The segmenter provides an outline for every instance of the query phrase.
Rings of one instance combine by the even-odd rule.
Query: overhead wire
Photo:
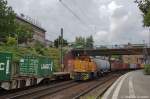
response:
[[[96,22],[92,21],[93,18],[89,17],[86,13],[82,8],[80,5],[79,7],[77,7],[79,10],[85,17],[91,25],[89,25],[89,28],[92,28],[92,32],[93,32],[92,35],[94,32],[94,36],[96,33],[96,28],[99,27],[95,24],[91,24]],[[78,4],[77,0],[73,0],[76,5],[78,5]],[[100,28],[103,29],[105,28]],[[91,22],[89,22],[89,21],[90,21]],[[94,30],[95,31],[93,31],[93,30]]]
[[[77,18],[75,19],[79,19],[77,20],[79,21],[88,29],[89,29],[87,25],[75,12],[63,2],[61,1],[63,0],[59,0],[60,3],[71,13],[72,13],[73,16]]]
[[[86,17],[88,21],[91,21],[87,14],[86,14],[84,10],[83,12],[83,10],[80,6],[78,7],[77,7],[80,12]],[[77,6],[77,4],[76,0],[74,0],[74,2]]]
[[[84,17],[87,21],[88,20],[89,23],[93,23],[91,21],[91,17],[90,19],[89,16],[84,12],[86,11],[82,11],[84,10],[79,6],[77,7],[80,12]],[[89,28],[87,29],[93,32],[93,26],[96,27],[95,25],[90,26],[92,25],[88,25]],[[75,0],[74,1],[75,5],[78,5],[77,1]],[[94,31],[95,33],[95,29],[94,27]],[[92,32],[92,34],[93,34],[93,33]]]

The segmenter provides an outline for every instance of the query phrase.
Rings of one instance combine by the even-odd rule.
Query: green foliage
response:
[[[36,41],[34,45],[35,50],[38,54],[43,55],[44,55],[44,48],[43,50],[44,46],[41,42],[37,41]]]
[[[63,47],[68,45],[68,44],[67,40],[61,38],[61,36],[60,36],[55,40],[54,41],[54,45],[57,49],[61,43],[61,39],[62,41]]]
[[[85,44],[86,44],[85,38],[80,36],[81,37],[76,37],[75,42],[75,48],[85,48]]]
[[[147,27],[149,27],[150,25],[150,1],[148,0],[137,0],[134,2],[138,3],[139,8],[143,14],[143,25]]]
[[[117,59],[121,59],[121,56],[119,55],[113,55],[110,57]]]
[[[144,26],[145,26],[149,27],[150,25],[150,9],[147,14],[144,15],[144,18],[143,23],[144,21]]]
[[[74,47],[79,49],[84,48],[92,49],[93,47],[94,40],[93,39],[92,35],[86,38],[82,37],[76,37],[75,44],[75,46]]]
[[[6,42],[7,46],[14,46],[18,43],[17,42],[16,38],[12,37],[7,37],[7,44]]]
[[[0,37],[0,41],[1,41],[5,42],[8,35],[12,37],[15,37],[17,35],[19,39],[19,43],[24,43],[22,42],[28,43],[26,42],[31,40],[33,31],[30,25],[26,24],[17,23],[16,19],[16,15],[11,6],[10,8],[7,4],[7,1],[5,0],[0,0],[0,32],[1,36]]]
[[[150,8],[150,1],[148,0],[135,0],[136,3],[138,3],[139,8],[143,14],[147,14]]]
[[[7,6],[7,1],[5,0],[0,0],[0,32],[1,36],[0,37],[0,41],[5,41],[7,36],[10,35],[10,36],[14,36],[15,35],[11,33],[15,33],[16,28],[15,21],[15,16],[16,16],[14,12],[11,7]]]
[[[3,52],[9,52],[13,53],[13,62],[19,62],[20,58],[27,54],[33,54],[32,50],[28,48],[18,48],[11,46],[0,46],[0,51]]]
[[[44,44],[40,43],[42,42],[36,41],[35,42],[34,47],[37,48],[44,48]]]
[[[20,45],[22,43],[27,43],[29,40],[30,42],[33,36],[33,30],[30,25],[21,23],[16,23],[16,27],[17,25],[16,29],[16,33],[18,36],[19,41]]]
[[[34,47],[30,48],[19,47],[17,48],[18,47],[8,46],[0,46],[0,51],[3,52],[9,52],[13,53],[13,62],[18,63],[19,63],[20,58],[24,56],[24,55],[28,55],[41,56],[45,56],[50,57],[53,61],[54,59],[54,71],[60,71],[61,66],[60,63],[60,49],[56,48],[46,48],[42,47],[44,48],[39,48],[40,51],[39,51],[35,48]],[[63,54],[64,56],[67,51],[65,50],[63,50]],[[43,52],[40,52],[41,51]]]
[[[86,38],[86,48],[91,49],[93,48],[93,45],[94,41],[92,35]]]
[[[150,76],[150,64],[145,64],[144,66],[144,70],[145,74],[149,74]]]

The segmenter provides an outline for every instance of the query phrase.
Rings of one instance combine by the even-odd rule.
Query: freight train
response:
[[[108,61],[108,59],[96,58],[88,56],[80,56],[76,57],[76,58],[69,61],[69,65],[70,67],[68,68],[72,68],[71,70],[71,74],[70,74],[72,79],[74,79],[76,81],[83,80],[87,80],[95,78],[100,77],[110,72],[115,71],[113,72],[119,71],[134,70],[143,68],[141,64],[133,63],[124,63],[121,61],[113,60],[115,61]]]
[[[56,78],[62,79],[66,79],[64,80],[71,78],[76,81],[77,80],[87,80],[103,76],[103,75],[108,73],[109,71],[110,73],[110,62],[107,61],[109,60],[98,58],[96,58],[84,55],[85,56],[79,56],[72,59],[71,60],[69,59],[67,63],[69,63],[67,65],[65,64],[66,69],[67,67],[66,71],[58,72],[54,72],[54,64],[53,60],[48,57],[40,56],[26,55],[20,59],[19,60],[19,64],[14,63],[12,59],[13,59],[13,54],[11,53],[6,53],[0,52],[0,88],[2,88],[8,90],[26,87],[36,85],[42,82],[46,82],[46,83],[52,80],[53,79],[58,79]],[[123,64],[119,62],[115,61],[111,63],[111,69],[112,71],[121,70],[135,69],[140,68],[140,64],[136,65],[137,64]]]
[[[77,59],[72,60],[71,65],[73,68],[72,72],[71,73],[71,78],[77,81],[78,80],[86,80],[93,79],[97,77],[99,77],[106,73],[111,72],[109,71],[110,69],[110,65],[108,61],[106,60],[104,60],[96,58],[92,58],[88,56],[80,56],[76,58]]]
[[[12,53],[4,53],[0,52],[0,87],[7,90],[21,88],[28,86],[30,86],[38,84],[45,79],[50,79],[53,73],[53,60],[47,57],[39,56],[26,55],[20,59],[19,64],[19,66],[15,64],[12,61],[13,56]]]

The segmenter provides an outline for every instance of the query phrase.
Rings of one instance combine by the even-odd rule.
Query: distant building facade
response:
[[[48,47],[54,47],[54,42],[47,40],[45,40],[45,46]]]
[[[33,31],[33,37],[32,42],[37,41],[41,42],[41,43],[45,44],[45,36],[46,30],[42,28],[40,24],[35,20],[29,17],[22,14],[21,15],[17,15],[16,17],[16,21],[21,23],[28,24],[32,27]]]
[[[123,55],[122,58],[123,63],[136,64],[142,64],[143,62],[143,57],[144,59],[143,55]],[[143,48],[147,45],[143,44],[133,44],[129,43],[125,45],[124,44],[124,48]]]
[[[134,64],[142,64],[143,62],[143,55],[123,55],[122,58],[123,63]]]

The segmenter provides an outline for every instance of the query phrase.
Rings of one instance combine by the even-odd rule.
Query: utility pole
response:
[[[60,47],[60,53],[61,65],[62,71],[64,71],[63,56],[63,28],[61,28],[61,34]]]

